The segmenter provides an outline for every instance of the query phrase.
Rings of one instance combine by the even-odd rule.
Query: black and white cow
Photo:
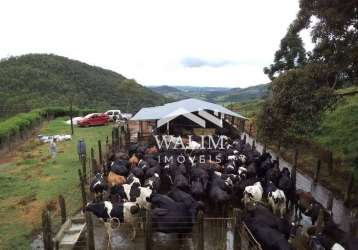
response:
[[[102,200],[103,198],[103,192],[107,190],[108,188],[108,187],[105,181],[104,177],[102,173],[97,173],[91,182],[90,187],[90,191],[95,194],[95,200]]]
[[[139,207],[136,203],[132,202],[116,203],[112,203],[108,201],[102,201],[104,202],[92,203],[88,203],[84,210],[93,213],[97,217],[101,219],[106,223],[107,229],[109,229],[111,220],[116,220],[117,222],[129,224],[131,225],[133,230],[132,233],[131,240],[135,240],[134,239],[136,235],[136,230],[135,225],[138,221],[138,217],[139,211]]]
[[[273,182],[270,181],[266,186],[265,192],[266,192],[268,203],[270,206],[274,214],[278,214],[276,213],[279,212],[279,215],[283,218],[286,213],[286,198],[284,192],[276,187]]]
[[[147,187],[142,187],[140,183],[138,178],[131,176],[126,179],[131,181],[127,184],[123,184],[123,185],[118,187],[116,191],[116,193],[120,195],[122,199],[132,202],[139,205],[140,208],[149,209],[150,209],[151,205],[148,201],[148,200],[152,193],[153,192],[151,188]]]

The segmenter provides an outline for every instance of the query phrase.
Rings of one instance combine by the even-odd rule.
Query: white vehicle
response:
[[[122,118],[124,118],[128,120],[133,116],[131,113],[122,113],[121,116],[122,114]]]
[[[107,114],[109,117],[110,121],[115,121],[122,118],[121,111],[119,110],[109,110],[104,113]]]

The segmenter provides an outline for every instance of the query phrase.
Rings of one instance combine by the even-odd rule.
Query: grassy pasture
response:
[[[57,203],[58,195],[62,194],[66,199],[68,214],[79,208],[81,203],[81,195],[79,191],[79,185],[78,170],[80,166],[76,150],[77,139],[84,138],[87,145],[87,153],[89,154],[91,146],[95,148],[97,154],[97,142],[100,138],[104,142],[107,135],[111,134],[111,126],[101,126],[103,127],[79,128],[75,127],[75,133],[71,141],[61,142],[57,143],[58,154],[56,160],[52,161],[49,154],[49,145],[38,142],[35,136],[17,148],[16,152],[1,158],[0,161],[0,249],[29,249],[29,245],[33,234],[40,231],[41,227],[41,215],[43,208],[47,205],[54,215],[58,215],[58,208]],[[39,133],[47,135],[70,133],[70,126],[64,123],[65,118],[58,118],[44,124]],[[54,224],[58,222],[59,216],[55,216]]]

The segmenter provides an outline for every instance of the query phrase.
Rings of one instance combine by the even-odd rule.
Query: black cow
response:
[[[229,201],[231,197],[230,191],[232,190],[232,182],[230,183],[222,179],[218,172],[214,172],[211,176],[211,181],[209,191],[209,197],[214,206],[214,210],[219,213],[222,214],[225,212]]]
[[[282,233],[264,224],[262,224],[253,217],[254,218],[249,218],[245,219],[245,222],[248,227],[258,241],[265,250],[292,250],[292,248]]]
[[[266,171],[265,176],[265,180],[266,184],[271,181],[272,182],[276,185],[274,186],[278,186],[278,183],[281,176],[281,174],[278,163],[275,159],[272,164],[272,167],[269,167]]]
[[[133,167],[130,169],[130,173],[134,175],[136,177],[142,182],[143,182],[144,178],[144,170],[142,168],[138,167]]]
[[[160,194],[155,194],[150,197],[151,202],[155,208],[152,211],[152,226],[154,231],[165,233],[191,233],[193,225],[194,218],[192,213],[185,203],[181,202],[177,202],[168,196]]]
[[[128,163],[128,161],[124,160],[118,160],[114,162],[110,165],[110,171],[114,172],[116,174],[123,176],[127,176],[129,171],[127,167],[126,166]]]
[[[335,249],[333,250],[343,249],[343,247],[336,242],[325,235],[321,233],[320,234],[314,235],[310,237],[309,241],[309,245],[310,249],[314,250],[318,250]]]
[[[204,208],[204,206],[202,202],[199,202],[194,199],[191,195],[177,188],[173,188],[168,194],[168,196],[172,198],[174,201],[179,202],[183,202],[189,210],[190,215],[193,220],[193,224],[195,221],[194,221],[196,214],[196,213],[199,209],[203,210]]]
[[[324,226],[322,232],[335,242],[337,242],[343,246],[346,250],[353,250],[357,249],[358,243],[358,238],[356,238],[340,229],[337,224],[335,224],[332,217],[327,214],[326,213],[324,217],[325,219]]]
[[[276,216],[267,208],[260,204],[256,203],[250,203],[247,207],[247,209],[249,217],[254,218],[256,222],[262,225],[264,225],[276,230],[283,234],[286,239],[289,239],[290,235],[295,233],[294,232],[302,225],[290,224],[288,220],[284,218],[280,218]]]
[[[173,187],[180,189],[183,191],[188,192],[190,192],[190,187],[188,179],[183,175],[181,174],[176,174],[174,178]]]
[[[290,203],[291,209],[295,203],[295,198],[294,183],[291,177],[290,172],[286,167],[282,169],[280,177],[278,180],[278,184],[277,187],[282,190],[285,194],[286,198],[286,209],[288,209]]]

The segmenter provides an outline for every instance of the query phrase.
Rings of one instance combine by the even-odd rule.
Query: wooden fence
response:
[[[124,148],[128,143],[128,137],[126,127],[114,127],[112,131],[112,141],[110,145],[108,136],[106,137],[104,152],[102,148],[102,140],[98,141],[98,149],[91,148],[89,158],[85,155],[80,158],[78,172],[79,178],[79,190],[73,190],[73,194],[77,192],[81,194],[82,206],[69,207],[69,204],[74,204],[79,203],[74,200],[74,195],[67,196],[59,195],[58,202],[59,213],[52,213],[48,207],[45,208],[42,215],[42,225],[44,249],[47,250],[58,249],[67,245],[67,247],[76,245],[76,249],[95,249],[93,222],[91,214],[86,212],[82,218],[80,212],[86,205],[89,200],[93,198],[89,190],[89,184],[95,174],[104,171],[104,165],[111,153],[115,153]],[[79,229],[81,222],[85,226],[81,232],[75,230],[70,226],[76,224]],[[72,233],[71,243],[70,240],[63,243],[64,234],[68,233]],[[81,234],[77,239],[73,235],[76,233]]]
[[[354,173],[350,172],[342,171],[341,161],[337,158],[335,159],[332,151],[328,150],[317,144],[307,140],[299,143],[305,147],[301,147],[301,152],[298,146],[291,149],[285,149],[285,153],[291,151],[290,155],[292,157],[291,161],[293,165],[300,166],[300,157],[308,152],[311,155],[309,164],[313,167],[312,176],[315,184],[324,178],[322,176],[324,173],[327,178],[331,177],[334,171],[334,176],[347,181],[342,181],[346,185],[343,190],[343,199],[345,204],[349,204],[354,186]],[[252,122],[239,119],[232,117],[225,120],[230,123],[234,129],[238,130],[240,134],[244,132],[251,137],[255,138],[257,135],[255,126]],[[279,145],[275,145],[278,151],[278,155],[280,155],[282,151],[282,147]]]

